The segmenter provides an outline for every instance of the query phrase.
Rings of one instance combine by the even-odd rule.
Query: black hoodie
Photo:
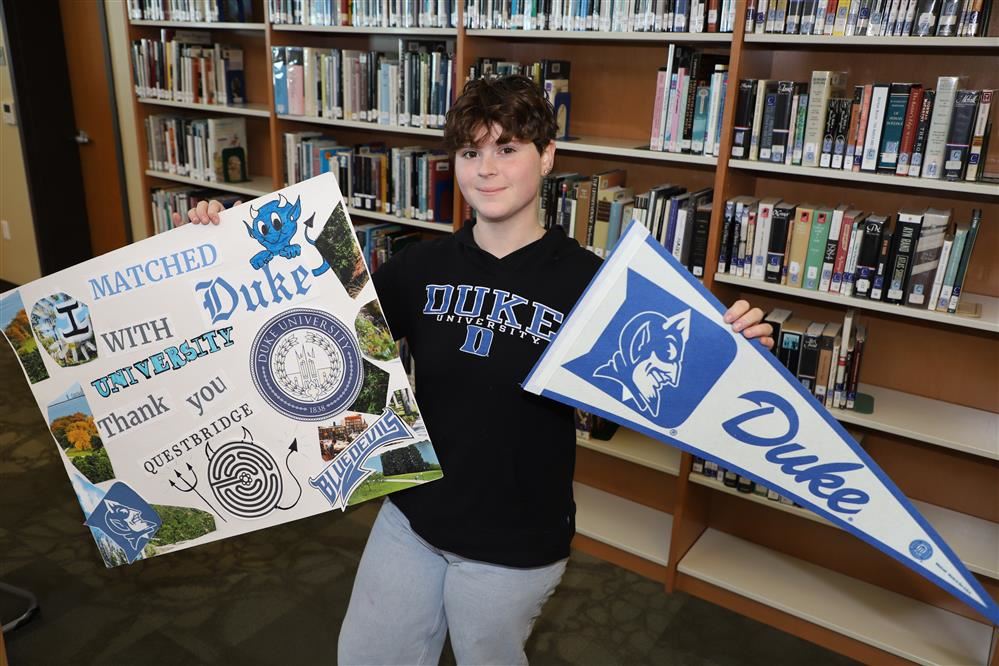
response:
[[[575,525],[572,480],[575,457],[575,435],[572,408],[525,392],[520,386],[598,268],[601,260],[554,227],[538,240],[500,259],[477,247],[470,224],[453,235],[409,246],[381,267],[372,277],[386,317],[396,338],[407,337],[415,360],[417,399],[445,478],[393,494],[390,499],[405,513],[417,534],[436,547],[472,559],[514,567],[542,566],[567,557]]]

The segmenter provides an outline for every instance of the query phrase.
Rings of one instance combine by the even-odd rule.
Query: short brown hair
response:
[[[552,105],[541,88],[530,78],[520,75],[499,76],[468,81],[460,95],[447,113],[444,134],[444,142],[447,150],[454,152],[467,145],[474,145],[484,129],[496,124],[502,129],[497,143],[506,143],[513,139],[529,141],[535,145],[540,154],[549,143],[555,139],[558,130]]]

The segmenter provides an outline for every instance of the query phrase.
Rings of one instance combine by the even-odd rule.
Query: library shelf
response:
[[[930,37],[900,36],[889,37],[843,36],[836,37],[830,36],[808,35],[760,34],[754,33],[744,35],[744,43],[751,44],[811,46],[831,46],[847,48],[867,48],[878,49],[904,47],[918,49],[949,49],[959,48],[978,49],[999,49],[999,37]]]
[[[605,455],[621,459],[675,476],[679,475],[681,453],[678,449],[627,428],[619,427],[611,439],[607,441],[592,439],[577,438],[577,445]]]
[[[852,410],[834,408],[828,410],[831,415],[843,423],[847,423],[994,460],[999,460],[999,414],[872,385],[860,384],[858,390],[874,397],[874,410],[872,414],[865,414]]]
[[[962,305],[977,304],[980,308],[980,317],[972,317],[958,313],[951,314],[887,303],[833,293],[790,287],[754,279],[716,272],[713,281],[735,285],[740,287],[776,293],[790,297],[823,302],[863,310],[875,311],[901,317],[925,320],[950,326],[975,329],[999,334],[999,298],[985,295],[962,293],[961,298]]]
[[[889,653],[924,665],[984,664],[988,661],[992,630],[991,626],[927,604],[710,528],[704,532],[678,564],[680,573],[749,599]]]
[[[375,122],[356,121],[286,114],[278,114],[279,119],[305,123],[316,124],[378,132],[379,131],[400,134],[408,134],[437,137],[443,137],[443,130],[441,129],[382,124]]]
[[[673,517],[668,514],[575,481],[573,485],[574,499],[577,507],[576,520],[577,533],[659,565],[667,566]]]
[[[251,103],[239,105],[227,105],[184,102],[146,97],[136,97],[138,102],[146,104],[226,114],[270,118],[270,109],[268,105],[264,104]]]
[[[146,169],[145,174],[151,177],[182,183],[194,185],[204,188],[249,195],[255,197],[259,197],[268,194],[274,190],[273,183],[270,176],[251,176],[249,182],[239,183],[212,182],[171,173]]]
[[[648,144],[642,145],[640,140],[634,139],[607,137],[581,136],[566,140],[556,140],[556,150],[571,153],[587,153],[605,156],[612,156],[666,162],[671,162],[709,166],[717,166],[717,157],[704,155],[698,155],[657,151],[650,150]]]
[[[183,29],[205,29],[228,30],[263,31],[266,27],[264,23],[246,22],[198,22],[176,21],[144,20],[130,20],[131,26]]]
[[[916,508],[938,532],[967,567],[969,571],[999,580],[999,524],[917,500],[910,500]],[[690,473],[690,482],[703,486],[787,513],[839,529],[836,525],[808,509],[785,504],[751,493],[745,493],[724,485],[721,481],[698,473]]]
[[[940,190],[952,193],[963,193],[999,199],[999,184],[982,182],[951,181],[936,179],[908,177],[866,172],[858,172],[827,168],[797,166],[749,160],[728,160],[728,166],[732,169],[780,174],[782,176],[795,176],[811,178],[819,180],[835,180],[850,181],[868,186],[886,186],[920,190]]]
[[[287,24],[272,24],[271,27],[273,31],[319,33],[386,35],[396,35],[415,38],[424,37],[457,37],[458,33],[456,28],[440,28],[418,27],[409,28],[389,27],[332,26]]]
[[[347,208],[349,215],[367,219],[377,220],[383,222],[403,225],[418,228],[450,233],[453,229],[452,224],[445,222],[440,222],[426,221],[402,217],[374,211],[368,211],[351,207]]]
[[[548,40],[624,41],[635,42],[657,42],[667,44],[671,42],[688,43],[705,43],[730,44],[733,38],[731,33],[652,32],[592,31],[534,30],[510,29],[465,29],[465,35],[471,37],[509,38]]]

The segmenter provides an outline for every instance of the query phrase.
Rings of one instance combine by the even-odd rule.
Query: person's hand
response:
[[[767,349],[773,349],[774,341],[772,337],[773,329],[770,324],[762,323],[765,313],[759,308],[752,308],[746,300],[739,299],[725,312],[724,321],[731,324],[734,331],[741,332],[748,339],[758,339]]]
[[[187,213],[187,220],[184,220],[180,214],[176,212],[172,214],[172,220],[175,227],[179,227],[188,222],[196,224],[219,224],[219,214],[224,208],[223,204],[216,200],[210,201],[202,201],[194,208],[189,209]],[[241,201],[236,201],[233,206],[240,205]]]

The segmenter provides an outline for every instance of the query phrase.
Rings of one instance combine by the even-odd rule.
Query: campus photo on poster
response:
[[[440,478],[443,474],[373,286],[334,176],[326,174],[222,212],[220,225],[186,225],[59,272],[0,295],[0,329],[16,353],[106,566],[115,566],[352,505]]]

